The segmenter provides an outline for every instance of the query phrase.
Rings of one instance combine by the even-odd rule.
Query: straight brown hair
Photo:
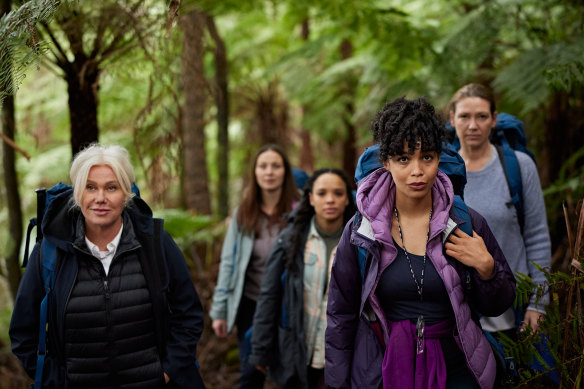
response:
[[[486,86],[480,84],[476,84],[472,83],[463,86],[454,94],[449,103],[448,107],[450,112],[455,113],[456,105],[459,101],[465,98],[470,97],[477,97],[485,100],[489,102],[490,106],[490,111],[492,116],[496,110],[495,98],[492,90]]]
[[[273,151],[279,154],[283,161],[285,172],[281,195],[274,214],[268,217],[269,225],[280,223],[283,228],[285,222],[282,216],[292,210],[293,203],[299,199],[299,192],[296,188],[292,173],[291,166],[284,150],[280,147],[274,144],[266,144],[259,149],[254,157],[254,161],[251,167],[249,183],[243,194],[243,199],[239,207],[237,217],[237,221],[240,228],[246,233],[258,232],[261,226],[261,217],[262,192],[257,182],[255,173],[258,157],[266,151]]]

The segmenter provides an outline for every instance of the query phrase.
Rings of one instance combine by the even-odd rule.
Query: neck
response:
[[[342,218],[335,220],[325,220],[321,219],[318,215],[316,215],[315,220],[315,222],[320,229],[321,230],[325,233],[331,233],[337,231],[342,226],[343,222],[343,218]]]
[[[263,212],[271,216],[275,213],[276,209],[281,197],[282,190],[280,187],[279,189],[271,191],[262,190],[262,202],[261,207]]]
[[[468,171],[476,171],[481,170],[488,161],[491,155],[492,149],[490,142],[487,142],[481,146],[476,148],[466,147],[461,146],[459,153],[465,162],[467,172]]]
[[[99,250],[103,251],[107,250],[107,245],[114,240],[114,239],[119,232],[122,226],[122,220],[120,217],[119,222],[117,222],[113,225],[103,228],[98,226],[90,227],[86,226],[86,235],[87,239],[97,246],[98,246]]]
[[[396,195],[395,206],[400,214],[406,217],[416,217],[428,214],[432,208],[432,198],[431,194],[421,199],[414,199],[407,197],[399,196],[399,191]]]

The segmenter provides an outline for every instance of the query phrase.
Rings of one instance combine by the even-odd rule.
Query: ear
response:
[[[388,171],[391,172],[390,165],[390,164],[389,160],[385,161],[383,163],[384,168]]]
[[[313,194],[311,193],[309,193],[309,202],[312,207],[314,207],[313,196]]]
[[[449,111],[450,125],[453,127],[455,127],[454,122],[454,113],[451,111]]]
[[[496,110],[493,114],[493,119],[492,128],[495,128],[496,125],[497,115],[498,114]]]

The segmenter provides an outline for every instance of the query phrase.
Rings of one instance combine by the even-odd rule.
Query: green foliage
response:
[[[13,94],[17,89],[25,75],[26,70],[31,64],[39,62],[40,57],[46,49],[46,43],[39,41],[36,31],[37,24],[45,22],[51,19],[57,10],[61,2],[57,0],[31,0],[24,3],[14,10],[0,18],[0,86],[0,104],[6,94]]]
[[[12,307],[5,306],[0,308],[0,328],[6,329],[6,331],[0,331],[0,337],[3,344],[10,344],[10,340],[9,338],[7,329],[9,328],[12,312]]]
[[[530,277],[516,273],[517,288],[515,307],[525,307],[529,297],[534,294],[539,296],[549,292],[552,297],[550,304],[546,308],[546,316],[540,327],[541,333],[534,333],[529,327],[524,331],[519,333],[517,341],[504,336],[500,338],[507,355],[514,358],[519,367],[520,379],[518,386],[546,387],[549,383],[546,373],[552,370],[556,371],[564,387],[579,387],[584,361],[582,352],[584,348],[584,321],[580,299],[583,291],[581,287],[584,278],[581,273],[575,272],[568,274],[561,272],[551,272],[543,268],[547,281],[545,285],[535,285]],[[552,367],[544,359],[541,352],[536,346],[544,338],[546,343],[548,352],[554,362]],[[528,368],[536,360],[542,367],[542,371],[536,371]],[[568,297],[572,293],[576,293],[571,301]]]
[[[183,251],[186,251],[192,243],[212,241],[213,235],[211,227],[215,224],[214,220],[208,215],[195,215],[187,211],[176,209],[163,209],[155,212],[155,217],[164,219],[164,229],[168,232]]]

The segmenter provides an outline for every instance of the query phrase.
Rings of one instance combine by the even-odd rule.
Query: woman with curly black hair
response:
[[[456,388],[493,388],[497,366],[489,344],[480,327],[477,314],[492,316],[505,311],[514,301],[515,281],[504,256],[483,217],[469,208],[473,232],[471,237],[457,228],[462,222],[453,211],[453,187],[448,177],[438,169],[444,129],[433,107],[423,98],[412,100],[400,98],[385,105],[375,118],[372,128],[374,140],[380,144],[380,161],[384,166],[359,181],[357,195],[358,216],[346,226],[339,244],[331,273],[327,314],[325,379],[327,387],[338,388]]]
[[[306,183],[301,200],[295,210],[293,221],[282,231],[268,260],[253,322],[252,351],[249,361],[262,371],[268,370],[271,377],[281,388],[324,388],[324,333],[326,326],[326,316],[327,294],[332,262],[343,227],[356,211],[349,182],[344,173],[337,169],[322,169],[315,172]]]

